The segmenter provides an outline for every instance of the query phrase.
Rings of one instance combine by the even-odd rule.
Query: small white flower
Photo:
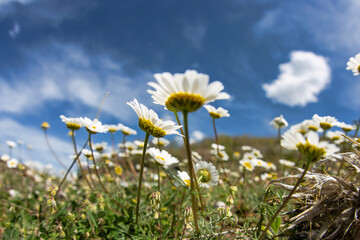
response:
[[[119,125],[118,123],[118,125],[112,124],[104,124],[104,125],[108,130],[110,133],[114,133],[120,130],[121,129]]]
[[[84,121],[84,125],[88,131],[92,134],[101,133],[106,133],[108,130],[99,120],[95,118],[94,120],[88,119],[90,118],[85,117],[83,123]]]
[[[144,142],[143,141],[135,140],[134,143],[137,147],[142,148],[144,147]]]
[[[165,167],[175,164],[179,162],[177,158],[174,157],[165,150],[160,150],[156,148],[153,148],[153,147],[148,149],[148,152],[157,163]]]
[[[120,123],[119,122],[118,126],[120,130],[123,134],[127,136],[130,135],[135,135],[137,134],[136,130],[132,129],[131,128],[124,125]]]
[[[276,165],[271,162],[266,162],[266,169],[276,171],[277,168]]]
[[[256,165],[255,166],[255,162],[256,161],[247,159],[243,159],[239,161],[240,165],[249,171],[253,171]]]
[[[313,120],[319,123],[321,128],[324,130],[327,130],[334,126],[336,126],[337,122],[338,122],[336,118],[334,117],[328,116],[320,117],[319,115],[315,114],[313,116]]]
[[[63,115],[60,115],[61,120],[66,124],[67,128],[71,129],[72,130],[77,130],[84,126],[84,122],[83,118],[79,117],[80,118],[68,118]]]
[[[18,160],[13,158],[14,159],[12,159],[8,161],[7,160],[7,164],[8,168],[16,168],[18,166],[19,162]]]
[[[280,117],[276,117],[270,122],[270,126],[271,124],[275,129],[279,129],[284,128],[288,126],[288,122],[284,119],[283,115],[278,116]]]
[[[360,53],[355,56],[356,57],[351,57],[347,63],[347,67],[346,70],[351,70],[355,76],[360,74]]]
[[[150,110],[145,106],[137,101],[137,99],[132,100],[134,101],[128,102],[127,103],[128,105],[133,108],[139,118],[139,127],[145,132],[146,132],[155,137],[163,137],[166,135],[174,134],[182,136],[181,134],[177,132],[177,130],[182,127],[178,125],[174,122],[169,120],[168,121],[164,121],[160,119],[159,119],[158,115],[154,111],[150,109]]]
[[[240,148],[244,151],[251,151],[253,148],[250,146],[244,145]]]
[[[165,147],[169,145],[170,143],[169,139],[168,141],[167,139],[154,137],[152,140],[152,143],[157,146]]]
[[[216,168],[212,163],[203,161],[199,161],[195,166],[194,171],[195,169],[195,174],[197,178],[200,187],[209,188],[218,184],[219,178],[219,174]]]
[[[94,143],[92,146],[94,150],[100,152],[104,151],[107,147],[108,142],[107,144],[107,142],[103,142],[99,143]]]
[[[346,133],[348,132],[356,129],[356,126],[355,125],[347,124],[343,122],[338,122],[335,126],[340,128]]]
[[[259,158],[263,158],[263,156],[261,152],[259,152],[261,151],[255,148],[253,148],[250,153],[254,155],[255,157]]]
[[[217,119],[223,117],[230,117],[230,113],[229,115],[228,110],[224,109],[225,108],[220,107],[216,109],[216,108],[210,105],[204,105],[204,107],[209,113],[212,118],[216,118]]]
[[[5,161],[6,162],[10,160],[10,156],[6,154],[4,154],[1,156],[1,160]]]
[[[6,145],[7,144],[9,148],[15,148],[16,147],[16,143],[13,141],[6,141]]]
[[[294,167],[295,165],[295,163],[291,161],[283,159],[280,159],[279,162],[281,164],[288,167]]]
[[[177,173],[179,177],[187,187],[190,187],[191,183],[190,177],[187,172],[183,171],[177,171]]]
[[[330,131],[326,133],[326,137],[329,138],[329,139],[337,144],[340,144],[346,141],[342,134],[344,133],[340,131]]]

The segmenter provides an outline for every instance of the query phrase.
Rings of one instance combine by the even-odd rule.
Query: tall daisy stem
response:
[[[197,234],[201,233],[200,232],[198,224],[198,208],[195,190],[195,183],[194,178],[196,178],[194,172],[191,153],[189,140],[188,125],[188,112],[184,110],[183,115],[184,120],[185,140],[185,145],[187,153],[188,164],[190,176],[190,182],[191,194],[192,206],[194,223],[195,229]]]
[[[310,158],[308,158],[306,164],[306,165],[302,174],[296,183],[294,187],[289,194],[285,199],[281,205],[271,219],[267,225],[265,229],[261,235],[258,240],[262,240],[271,226],[273,222],[281,211],[286,205],[289,200],[300,184],[302,180],[306,174],[309,167],[312,159]]]
[[[147,145],[150,135],[147,131],[146,133],[144,143],[142,159],[141,162],[141,166],[139,175],[138,190],[137,194],[136,209],[136,223],[138,222],[139,214],[140,199],[141,191],[142,182],[143,174],[144,165],[146,152]]]
[[[94,190],[88,180],[85,172],[82,166],[81,162],[79,158],[77,158],[80,169],[85,180],[89,187],[92,191],[93,193],[94,191]],[[78,155],[76,143],[75,138],[75,134],[74,130],[71,130],[71,135],[74,148],[75,154],[76,155]]]
[[[78,153],[70,166],[67,170],[67,171],[64,177],[60,183],[58,189],[57,193],[56,193],[55,198],[56,200],[58,193],[59,193],[62,186],[67,176],[70,172],[75,163],[78,159],[82,151],[86,146],[88,142],[87,140],[79,153]]]
[[[216,132],[215,118],[213,117],[212,119],[214,132],[215,136],[215,139],[217,147],[217,156],[218,154],[217,158],[219,162],[220,160],[220,164],[224,174],[227,179],[228,179],[228,177],[225,171],[225,169],[222,159],[219,158],[221,158],[219,146],[218,139],[217,130]]]
[[[195,186],[199,194],[199,197],[201,209],[203,211],[205,211],[205,208],[200,191],[199,184],[198,186],[198,181],[196,177],[194,169],[191,169],[194,171],[192,171],[194,178],[195,182]],[[177,112],[174,112],[178,125],[182,126],[181,125],[181,123],[178,116]],[[186,143],[185,136],[183,128],[180,128],[180,130],[182,134],[184,136],[183,138],[184,144],[186,147]]]

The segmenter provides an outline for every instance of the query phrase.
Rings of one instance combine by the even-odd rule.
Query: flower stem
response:
[[[195,186],[199,194],[199,198],[202,212],[203,211],[205,211],[205,208],[202,198],[200,191],[199,184],[198,186],[198,181],[195,174],[194,169],[191,170],[193,170],[193,174],[195,182]],[[180,130],[183,136],[184,145],[186,146],[186,143],[185,136],[183,128],[180,128]],[[174,112],[178,125],[182,126],[181,125],[181,123],[178,116],[177,112]]]
[[[266,227],[262,234],[258,240],[262,240],[273,222],[281,211],[286,205],[289,200],[300,184],[306,173],[309,167],[311,162],[311,158],[308,158],[306,164],[306,165],[302,174],[296,183],[294,187],[278,209],[269,222]]]
[[[88,180],[86,176],[86,174],[82,166],[81,162],[79,158],[77,158],[80,169],[85,180],[89,187],[92,191],[93,193],[94,191],[94,190]],[[71,130],[71,135],[74,148],[75,154],[76,155],[78,155],[76,143],[75,139],[75,135],[74,130]]]
[[[64,177],[60,183],[58,189],[57,194],[56,192],[55,199],[56,199],[58,194],[60,191],[61,187],[63,184],[67,176],[71,170],[75,163],[78,159],[82,151],[86,146],[88,142],[88,140],[87,140],[81,150],[76,156],[69,168],[68,168],[66,173]]]
[[[97,172],[97,167],[95,159],[93,152],[91,137],[91,133],[89,131],[89,136],[88,140],[90,149],[92,155],[92,159],[94,164],[94,169],[97,177],[102,188],[107,195],[120,207],[124,207],[118,201],[113,198],[104,185],[102,181],[98,171]]]
[[[56,154],[51,146],[51,145],[48,138],[47,131],[48,130],[44,130],[44,134],[47,145],[52,154],[56,160],[61,166],[63,168],[66,170],[67,169],[66,167],[60,160]],[[10,155],[11,157],[11,153],[10,151]]]
[[[192,205],[194,224],[196,233],[199,234],[200,232],[198,224],[198,208],[195,190],[195,182],[194,180],[195,176],[192,161],[189,139],[188,126],[188,112],[184,110],[183,115],[184,120],[185,140],[185,145],[187,153],[188,164],[190,176],[190,181],[191,195]]]
[[[220,153],[218,139],[217,131],[216,130],[215,119],[213,116],[212,120],[214,133],[215,135],[215,139],[217,147],[217,155],[219,155],[215,158],[219,160],[217,161],[220,161],[220,164],[224,174],[226,178],[228,178],[227,174],[226,174],[222,159],[219,158],[221,158]]]
[[[138,221],[139,214],[140,196],[142,183],[143,173],[145,158],[147,145],[150,135],[147,131],[146,133],[144,143],[142,159],[141,162],[141,166],[139,175],[138,190],[137,194],[136,209],[136,224]]]

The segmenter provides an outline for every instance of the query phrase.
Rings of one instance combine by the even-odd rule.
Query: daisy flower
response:
[[[131,135],[135,135],[137,134],[136,130],[131,129],[131,128],[124,125],[120,123],[119,122],[118,126],[120,130],[123,134],[127,136]]]
[[[170,143],[170,141],[166,139],[162,138],[153,138],[152,141],[153,144],[157,146],[165,147],[169,145]]]
[[[324,130],[327,130],[334,126],[336,126],[337,122],[338,122],[336,118],[334,117],[328,116],[320,117],[319,115],[315,114],[314,113],[313,118],[312,116],[313,120],[319,123],[321,128]]]
[[[281,146],[287,149],[292,150],[298,150],[302,154],[311,159],[315,161],[322,157],[326,155],[335,153],[339,151],[339,148],[334,145],[329,143],[326,141],[319,141],[319,136],[316,132],[312,131],[308,132],[305,136],[298,132],[291,130],[289,130],[283,134],[281,142]]]
[[[247,159],[243,159],[239,161],[240,165],[244,167],[246,169],[250,171],[253,171],[255,167],[254,161],[252,160]]]
[[[84,125],[88,131],[92,134],[101,133],[106,133],[108,130],[99,120],[95,118],[94,120],[88,119],[90,118],[85,117],[83,120]]]
[[[103,142],[99,143],[94,143],[92,146],[94,149],[95,150],[99,152],[100,152],[104,151],[107,147],[108,142],[107,144],[107,142]]]
[[[182,180],[185,185],[185,186],[190,187],[191,182],[190,181],[190,177],[186,171],[177,171],[178,177]]]
[[[10,160],[10,156],[6,154],[4,154],[0,157],[1,159],[2,160],[6,162]]]
[[[66,124],[67,128],[71,129],[69,130],[74,130],[74,131],[79,129],[84,126],[84,122],[83,118],[79,117],[80,118],[68,118],[63,115],[60,115],[61,120]]]
[[[279,162],[281,164],[288,167],[294,167],[295,165],[295,163],[291,161],[283,159],[280,159]]]
[[[6,145],[7,144],[9,148],[15,148],[16,147],[16,143],[13,141],[6,141]]]
[[[194,70],[188,70],[183,74],[178,73],[173,75],[167,72],[155,74],[154,76],[157,82],[150,82],[147,84],[156,90],[147,90],[152,96],[154,103],[164,106],[169,110],[174,112],[181,111],[193,112],[199,109],[204,104],[212,102],[218,99],[229,99],[230,97],[227,93],[221,92],[224,88],[222,83],[218,81],[213,82],[209,84],[209,76],[205,74],[201,74]]]
[[[165,167],[175,164],[179,162],[177,158],[174,157],[165,150],[160,150],[152,147],[148,149],[148,152],[152,157],[155,161],[157,163]]]
[[[253,148],[252,147],[247,145],[244,145],[240,148],[244,151],[251,151]]]
[[[48,122],[44,122],[41,124],[41,128],[44,130],[46,130],[50,128],[50,124]]]
[[[337,122],[337,124],[335,124],[335,126],[340,128],[346,133],[348,132],[356,129],[356,126],[355,125],[347,124],[343,122]]]
[[[7,160],[7,164],[8,168],[16,168],[18,166],[19,162],[17,159],[14,158],[12,159],[8,161]]]
[[[119,125],[111,124],[104,124],[104,125],[108,130],[110,133],[114,133],[120,130],[120,126]]]
[[[204,105],[204,107],[209,113],[211,117],[217,119],[223,117],[230,117],[230,113],[229,115],[228,110],[225,109],[221,107],[220,107],[216,109],[216,108],[210,105]]]
[[[276,129],[280,129],[288,126],[288,122],[284,119],[283,115],[278,116],[280,117],[276,117],[270,122],[270,126],[271,125]]]
[[[351,70],[355,76],[360,74],[360,53],[355,56],[356,57],[351,57],[347,63],[347,67],[346,70]]]
[[[163,137],[166,135],[175,134],[181,136],[183,136],[181,134],[177,132],[177,130],[182,127],[178,125],[174,122],[169,120],[167,121],[160,120],[157,114],[151,108],[150,110],[145,106],[137,101],[137,99],[133,99],[135,100],[126,103],[135,111],[139,118],[139,127],[145,132],[146,132],[155,137]]]
[[[345,138],[341,135],[344,134],[340,131],[330,131],[326,133],[326,137],[329,138],[329,139],[337,144],[340,144],[344,142],[345,140]]]
[[[135,140],[134,143],[137,147],[142,148],[144,147],[144,142],[143,141]]]
[[[219,178],[219,174],[216,168],[212,163],[203,161],[199,161],[195,166],[194,170],[197,177],[198,182],[200,187],[209,188],[218,184]]]

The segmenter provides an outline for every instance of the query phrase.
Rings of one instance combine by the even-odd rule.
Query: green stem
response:
[[[156,164],[158,179],[158,190],[160,193],[160,175],[159,164]]]
[[[80,159],[78,157],[78,163],[83,176],[90,189],[91,189],[93,193],[94,191],[94,190],[88,180],[86,176],[86,174],[82,166]],[[75,138],[75,134],[74,130],[71,130],[71,135],[74,148],[75,154],[76,155],[78,154],[77,149]]]
[[[94,165],[94,169],[97,177],[102,188],[107,195],[120,207],[124,207],[118,201],[114,199],[110,193],[108,191],[104,185],[98,172],[96,163],[95,158],[93,152],[91,136],[91,134],[89,131],[89,136],[88,140],[90,149],[92,156],[93,163]]]
[[[185,140],[185,145],[187,153],[188,165],[190,176],[190,177],[191,199],[192,203],[193,216],[195,229],[196,233],[199,235],[200,232],[198,224],[198,208],[196,196],[195,187],[194,177],[195,177],[193,166],[189,140],[188,123],[188,112],[184,110],[183,115],[184,120]]]
[[[81,150],[76,156],[72,163],[68,169],[64,177],[59,185],[58,190],[55,196],[55,200],[56,199],[58,194],[60,191],[61,187],[63,184],[67,176],[71,170],[75,163],[78,159],[82,151],[86,146],[88,142],[88,140],[87,140]]]
[[[220,153],[218,139],[217,131],[216,130],[215,119],[213,116],[212,120],[214,133],[215,135],[215,139],[217,147],[217,155],[219,155],[215,158],[219,160],[217,161],[220,161],[220,164],[224,174],[226,178],[228,178],[227,174],[226,174],[223,162],[220,158],[221,158]]]
[[[45,130],[44,129],[44,134],[47,145],[52,154],[56,160],[61,166],[62,167],[66,170],[67,169],[66,167],[60,160],[54,151],[53,148],[52,148],[47,135],[47,131]],[[11,157],[11,154],[10,155]]]
[[[142,159],[141,162],[141,166],[139,175],[138,190],[137,194],[136,209],[136,224],[138,221],[139,214],[140,196],[142,183],[143,173],[145,158],[147,145],[150,135],[147,131],[146,133],[144,143]]]
[[[195,182],[195,186],[199,194],[199,198],[202,212],[203,211],[205,211],[205,208],[202,198],[200,191],[199,184],[198,186],[198,181],[195,174],[194,169],[193,170],[193,174]],[[185,136],[183,128],[180,128],[180,130],[183,136],[184,145],[186,146],[186,143]],[[181,125],[181,123],[178,116],[177,112],[174,112],[178,125],[182,126]]]
[[[312,162],[310,158],[308,158],[307,161],[306,165],[303,172],[301,176],[296,183],[294,187],[286,198],[273,216],[267,225],[265,229],[262,234],[258,240],[262,240],[266,234],[266,233],[269,229],[271,225],[281,211],[286,205],[289,200],[300,184],[306,173],[309,167],[311,162]]]

